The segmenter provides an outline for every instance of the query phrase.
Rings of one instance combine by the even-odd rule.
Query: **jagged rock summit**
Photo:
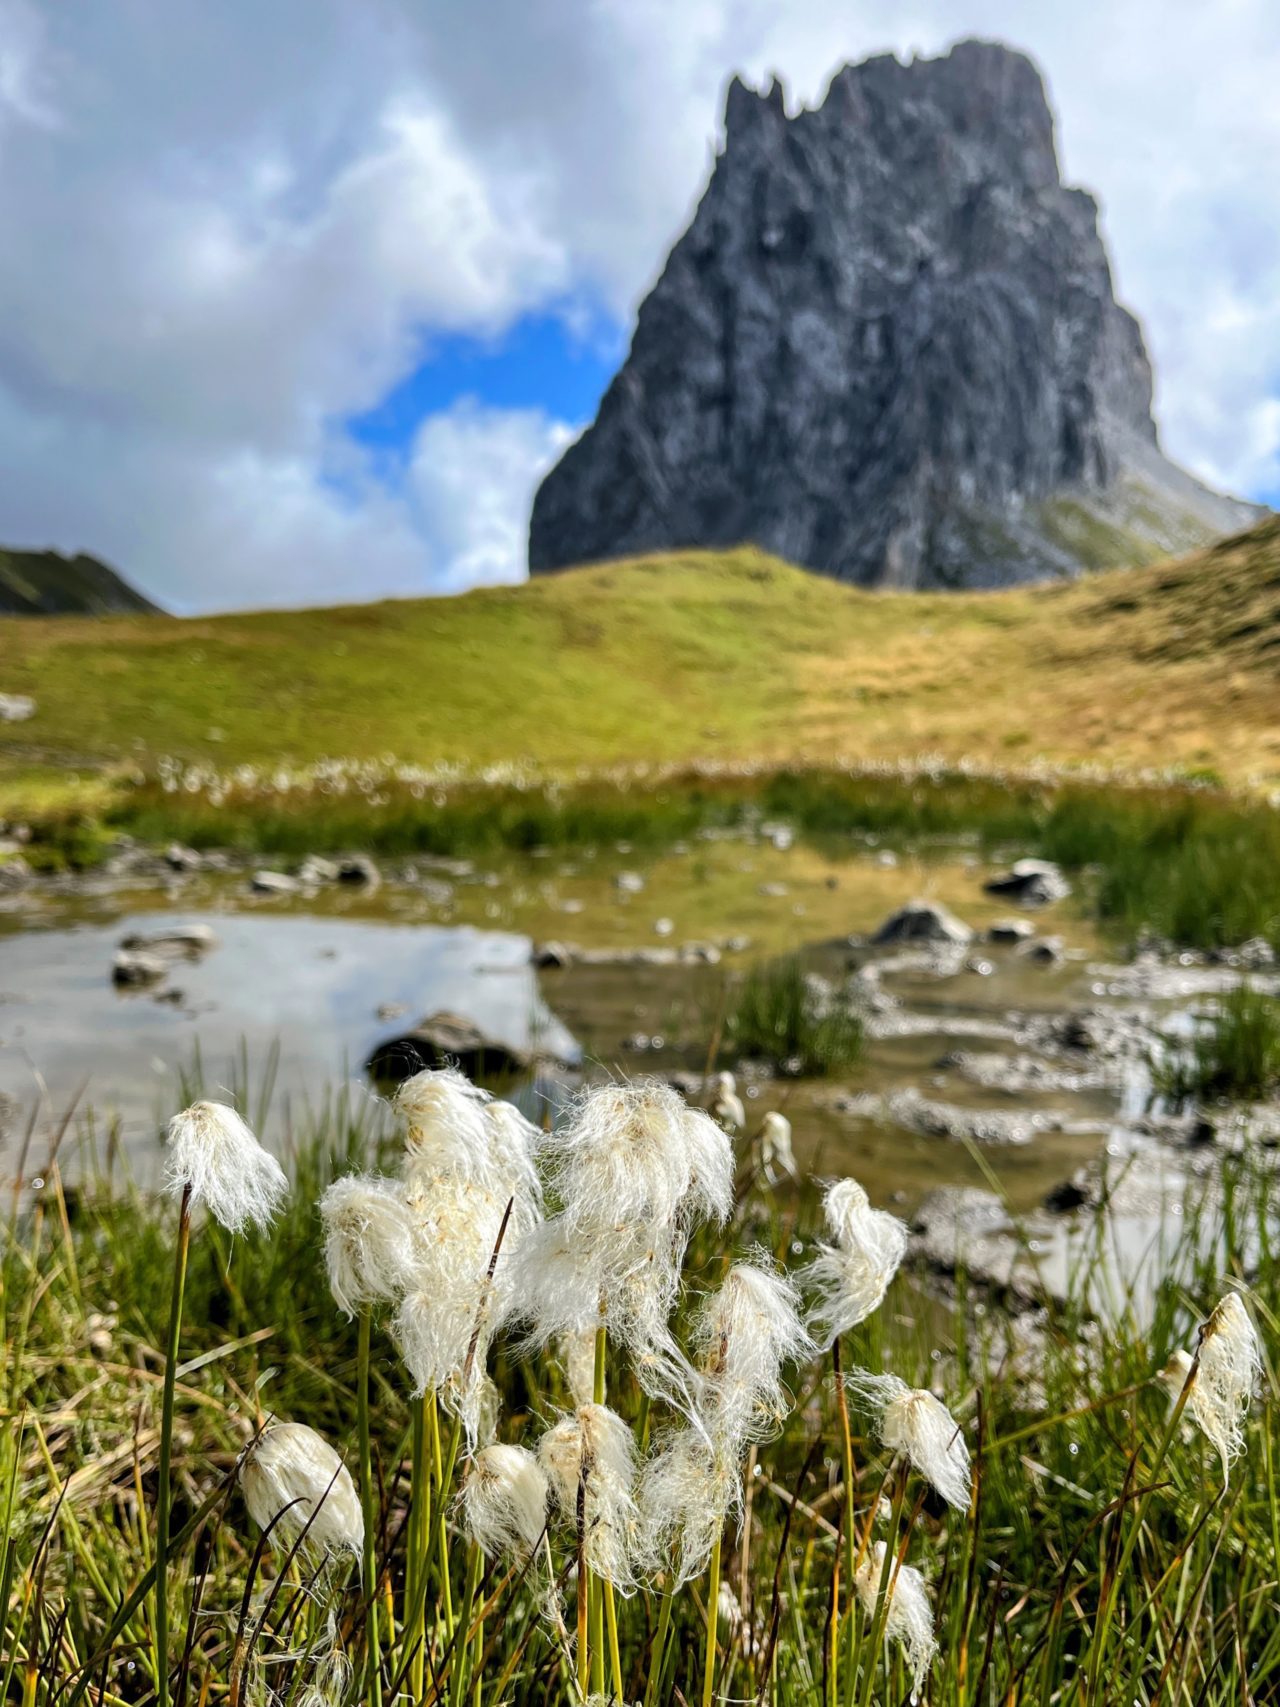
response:
[[[850,582],[899,587],[984,587],[1151,559],[1252,525],[1258,510],[1209,490],[1162,455],[1152,414],[1152,373],[1137,320],[1117,304],[1093,196],[1062,184],[1045,86],[1029,58],[997,44],[967,40],[937,59],[877,57],[839,72],[820,107],[788,116],[780,83],[755,93],[735,78],[728,91],[724,144],[703,199],[641,310],[630,352],[591,425],[543,481],[533,505],[529,558],[532,572],[661,549],[750,543]]]

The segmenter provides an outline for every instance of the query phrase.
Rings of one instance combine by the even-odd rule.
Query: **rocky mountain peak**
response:
[[[789,115],[779,79],[756,91],[735,77],[727,90],[724,143],[702,201],[640,312],[630,352],[591,425],[541,484],[532,513],[531,570],[661,549],[753,543],[825,573],[868,584],[977,587],[1159,556],[1249,524],[1256,511],[1207,490],[1160,454],[1152,411],[1151,369],[1138,322],[1116,302],[1094,198],[1061,182],[1051,112],[1041,76],[1028,57],[995,43],[966,40],[941,57],[904,62],[886,54],[840,70],[819,107]]]

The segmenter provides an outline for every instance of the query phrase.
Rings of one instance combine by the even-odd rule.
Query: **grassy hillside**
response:
[[[125,582],[111,567],[84,553],[71,558],[55,551],[0,549],[0,614],[30,615],[142,613],[154,611],[154,606]]]
[[[926,751],[1000,766],[1051,763],[1209,770],[1231,781],[1280,782],[1280,519],[1178,562],[1098,575],[1074,584],[965,595],[867,594],[824,580],[749,550],[635,560],[450,599],[184,620],[157,616],[0,622],[0,690],[34,695],[39,711],[28,723],[0,727],[0,781],[47,779],[175,754],[219,765],[393,755],[403,762],[476,766],[523,760],[552,770],[703,758],[824,761],[906,757]]]

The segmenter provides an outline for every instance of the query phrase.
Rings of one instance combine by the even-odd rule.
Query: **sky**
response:
[[[1157,372],[1157,413],[1167,451],[1215,485],[1280,501],[1280,8],[1268,0],[772,0],[218,0],[0,0],[0,543],[94,552],[170,609],[192,611],[434,593],[523,578],[529,505],[538,480],[587,421],[625,352],[637,308],[705,185],[719,142],[725,85],[736,70],[758,85],[779,73],[791,108],[818,103],[834,70],[873,51],[936,52],[967,34],[998,38],[1032,53],[1048,79],[1066,177],[1098,193],[1121,298],[1140,315]]]

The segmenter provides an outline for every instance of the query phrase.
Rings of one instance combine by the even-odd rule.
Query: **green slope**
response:
[[[973,595],[868,594],[802,572],[750,550],[685,554],[619,563],[450,599],[184,620],[155,616],[0,624],[1,691],[34,695],[38,714],[24,725],[0,726],[0,762],[10,773],[145,763],[167,754],[228,766],[378,756],[474,769],[509,762],[562,771],[654,762],[904,758],[924,752],[996,766],[1034,761],[1212,769],[1233,781],[1280,779],[1280,520],[1248,534],[1177,562],[1098,575],[1075,583]]]

